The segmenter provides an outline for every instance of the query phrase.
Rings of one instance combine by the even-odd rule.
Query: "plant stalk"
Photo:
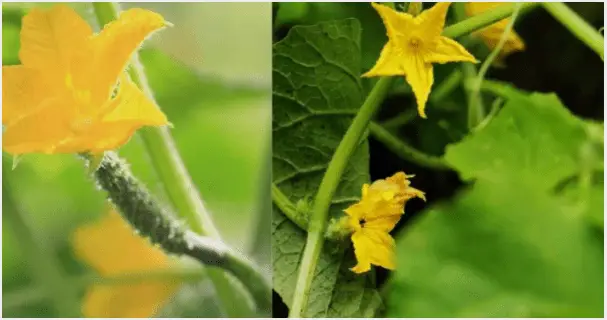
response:
[[[603,61],[604,59],[604,39],[602,35],[564,3],[560,2],[544,2],[542,4],[547,11],[557,20],[561,23],[581,41],[598,54]]]
[[[365,132],[370,121],[382,102],[390,87],[392,78],[380,78],[377,82],[358,112],[336,150],[325,173],[316,196],[310,221],[308,235],[300,266],[289,317],[301,317],[305,314],[311,283],[324,241],[324,234],[327,223],[328,209],[350,156]],[[514,5],[503,5],[444,29],[443,35],[451,38],[455,38],[472,32],[509,16],[514,11]],[[524,8],[530,8],[538,4],[525,4]]]

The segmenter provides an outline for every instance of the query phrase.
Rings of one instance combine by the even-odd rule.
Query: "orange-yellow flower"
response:
[[[35,7],[23,18],[19,56],[22,65],[2,66],[3,87],[2,92],[3,149],[11,154],[34,153],[65,153],[88,152],[96,153],[117,148],[127,142],[131,135],[140,127],[166,125],[167,119],[157,106],[131,81],[124,71],[131,57],[146,37],[167,24],[162,16],[147,10],[135,8],[123,12],[117,20],[105,26],[100,33],[94,34],[88,24],[67,5],[57,5],[47,11]]]
[[[492,50],[496,47],[509,23],[510,19],[506,18],[488,26],[472,34],[483,39],[488,48]],[[497,64],[503,64],[503,59],[508,55],[515,52],[525,50],[525,43],[513,29],[508,36],[496,60]],[[488,10],[499,6],[505,4],[500,2],[470,2],[465,4],[466,14],[469,16],[473,16],[484,12]]]
[[[369,271],[372,264],[389,269],[395,269],[394,254],[395,242],[389,233],[395,226],[404,212],[404,205],[411,198],[418,197],[425,200],[424,192],[411,187],[408,178],[413,177],[406,175],[401,171],[391,177],[375,181],[370,185],[364,184],[362,188],[362,199],[345,210],[345,212],[349,217],[350,226],[354,231],[351,237],[358,263],[351,270],[356,273],[361,273]]]
[[[77,229],[73,238],[73,245],[76,256],[98,272],[102,276],[106,277],[166,270],[170,268],[172,263],[167,255],[158,248],[150,245],[148,241],[138,236],[134,232],[118,213],[111,211],[98,222]],[[100,284],[92,285],[86,292],[82,308],[82,312],[85,317],[103,318],[107,317],[132,318],[148,318],[154,316],[159,308],[163,306],[176,291],[180,285],[179,281],[146,280],[138,283],[122,284]]]
[[[431,8],[414,17],[410,14],[396,11],[384,5],[371,3],[380,16],[387,31],[388,41],[382,50],[374,67],[362,76],[365,77],[405,75],[406,81],[410,84],[417,101],[418,111],[422,118],[426,118],[425,106],[433,84],[433,63],[443,64],[449,62],[463,61],[477,63],[476,59],[462,46],[454,40],[440,35],[444,27],[446,16],[450,3],[438,3]]]

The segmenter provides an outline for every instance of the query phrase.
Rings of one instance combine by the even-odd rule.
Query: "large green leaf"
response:
[[[510,89],[507,103],[495,118],[482,130],[447,148],[445,158],[452,166],[458,170],[463,179],[482,178],[495,182],[507,180],[523,180],[542,189],[552,188],[558,183],[580,171],[579,161],[581,148],[590,138],[586,129],[586,123],[569,112],[554,94],[541,94],[537,93],[527,94]]]
[[[480,179],[473,188],[456,199],[453,203],[437,206],[425,212],[422,218],[397,238],[398,268],[394,275],[389,302],[389,316],[406,317],[601,317],[603,313],[603,242],[562,198],[544,192],[533,185],[512,182],[497,185],[492,181]]]
[[[273,182],[294,202],[307,199],[313,199],[329,161],[362,102],[363,95],[359,80],[360,62],[360,25],[354,18],[308,26],[300,26],[293,28],[284,40],[273,46]],[[351,249],[340,243],[325,243],[312,284],[306,316],[311,317],[343,317],[372,316],[381,302],[375,288],[372,274],[356,275],[347,269],[355,265]],[[286,304],[290,306],[307,233],[300,229],[274,207],[273,212],[272,247],[274,288]],[[359,197],[362,184],[369,181],[368,168],[368,148],[366,140],[355,151],[335,195],[330,211],[332,217],[343,216],[342,210]]]

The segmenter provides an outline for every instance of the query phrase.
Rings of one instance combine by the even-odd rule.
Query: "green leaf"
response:
[[[273,181],[294,204],[303,199],[313,199],[329,162],[333,154],[362,102],[363,95],[359,79],[360,65],[360,25],[354,18],[308,26],[294,27],[284,40],[273,45]],[[374,274],[356,275],[347,269],[355,265],[352,250],[347,243],[334,243],[326,242],[312,284],[305,317],[372,317],[381,301],[374,285]],[[299,266],[306,240],[306,233],[290,221],[274,206],[273,211],[272,248],[274,288],[287,305],[291,303]],[[368,168],[368,146],[366,140],[357,148],[337,190],[329,214],[334,218],[343,216],[342,210],[358,198],[363,184],[369,181]]]
[[[531,185],[520,183],[505,183],[497,185],[492,181],[480,178],[472,189],[457,197],[453,203],[437,206],[424,212],[423,216],[397,238],[398,269],[393,276],[388,304],[389,316],[396,317],[537,317],[541,316],[564,317],[601,317],[603,313],[603,243],[567,203],[557,196],[551,195]]]
[[[459,143],[447,147],[445,158],[460,174],[463,179],[483,178],[490,181],[497,182],[508,180],[523,180],[545,190],[553,187],[564,179],[575,174],[579,171],[580,146],[590,139],[585,122],[570,113],[554,94],[527,94],[511,90],[506,104],[496,117],[483,130],[469,136]]]

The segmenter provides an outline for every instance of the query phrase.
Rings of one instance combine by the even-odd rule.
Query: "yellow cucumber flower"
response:
[[[509,23],[510,19],[506,18],[488,26],[472,34],[475,36],[479,36],[484,41],[488,48],[492,50],[496,47]],[[503,59],[508,55],[515,52],[525,50],[525,43],[513,29],[508,36],[496,60],[497,65],[503,65]],[[469,16],[473,16],[504,4],[503,2],[470,2],[465,4],[466,14]]]
[[[131,135],[141,126],[159,126],[168,124],[166,116],[129,78],[124,71],[131,57],[146,37],[167,24],[161,15],[147,10],[135,8],[124,11],[117,20],[106,25],[100,33],[94,34],[88,24],[68,5],[57,5],[47,11],[35,7],[23,18],[20,40],[19,57],[22,65],[2,66],[2,96],[3,150],[12,154],[33,153],[66,153],[89,152],[96,153],[117,148],[127,142]]]
[[[414,17],[410,14],[396,11],[389,7],[379,4],[371,3],[381,18],[387,31],[388,41],[382,50],[374,67],[362,76],[365,77],[404,75],[410,85],[417,100],[418,112],[422,118],[426,118],[425,106],[433,84],[433,63],[441,63],[464,61],[476,63],[477,61],[465,48],[455,41],[441,35],[444,27],[446,16],[450,3],[438,3],[431,8]]]
[[[395,242],[389,233],[395,226],[404,212],[404,205],[411,198],[418,197],[425,200],[424,192],[411,187],[408,178],[413,177],[406,175],[401,171],[391,177],[375,181],[370,185],[364,184],[362,188],[362,199],[344,210],[349,217],[349,224],[354,231],[351,237],[354,246],[355,254],[358,264],[350,269],[357,274],[369,271],[372,264],[393,270],[395,268],[394,255]]]
[[[136,234],[117,212],[112,210],[98,222],[78,228],[72,239],[74,251],[77,257],[91,267],[103,277],[167,270],[173,263],[164,252]],[[154,316],[176,291],[180,285],[179,281],[145,280],[137,283],[119,284],[96,284],[89,287],[85,295],[82,307],[82,312],[85,317],[106,318],[148,318]]]

